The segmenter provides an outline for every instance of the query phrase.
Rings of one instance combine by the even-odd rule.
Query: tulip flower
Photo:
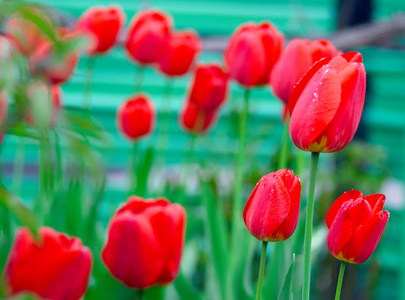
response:
[[[69,51],[62,58],[55,48],[55,45],[49,41],[42,41],[34,53],[30,56],[29,61],[30,69],[33,76],[45,79],[45,80],[51,84],[60,84],[65,82],[69,79],[77,65],[78,59],[78,54],[77,50]],[[60,38],[65,41],[75,38],[66,28],[59,28]]]
[[[29,57],[46,38],[44,35],[32,21],[24,18],[17,12],[12,15],[7,21],[5,30],[5,34],[12,44],[15,49],[20,53],[25,56]],[[35,13],[39,17],[43,20],[50,22],[48,18],[43,15],[39,10],[29,7],[30,11]]]
[[[166,44],[164,46],[164,51],[158,62],[160,71],[169,76],[180,76],[186,74],[190,68],[196,57],[201,49],[201,43],[198,36],[196,32],[190,31],[183,31],[179,32],[176,32],[171,35],[169,39],[166,40]]]
[[[31,108],[28,108],[26,112],[26,123],[30,126],[38,125],[41,126],[45,126],[54,127],[57,121],[61,108],[61,96],[62,92],[59,85],[52,85],[48,87],[43,83],[39,81],[33,81],[30,86],[28,90],[28,96],[30,103]],[[50,96],[48,95],[50,90]]]
[[[181,127],[185,130],[193,134],[205,134],[212,126],[216,120],[216,110],[205,110],[200,108],[196,105],[191,102],[187,101],[180,115],[180,119],[179,119]]]
[[[351,52],[343,55],[321,60],[314,64],[300,80],[293,90],[289,99],[289,109],[291,117],[289,130],[291,138],[295,145],[302,150],[313,152],[336,152],[348,145],[353,138],[359,124],[365,99],[366,75],[361,54],[357,52]]]
[[[220,66],[214,64],[210,65],[201,65],[197,67],[195,73],[190,94],[188,98],[190,102],[196,105],[201,109],[206,110],[215,110],[219,108],[223,103],[226,99],[228,87],[228,75],[222,70]]]
[[[77,22],[75,28],[78,31],[90,36],[93,43],[92,47],[88,51],[88,55],[94,55],[103,54],[107,52],[116,44],[119,34],[124,26],[125,16],[122,10],[119,6],[112,6],[110,7],[94,7],[89,9],[84,12]]]
[[[231,38],[224,54],[225,61],[229,70],[230,76],[240,84],[247,87],[268,84],[270,79],[270,74],[274,65],[279,58],[284,42],[284,37],[270,22],[264,22],[257,25],[253,23],[247,23],[238,28]]]
[[[129,287],[137,289],[145,289],[152,286],[168,284],[174,280],[178,274],[185,235],[186,213],[182,206],[178,204],[172,204],[164,198],[150,199],[146,200],[133,195],[112,217],[109,224],[107,240],[101,254],[102,260],[112,276]]]
[[[75,237],[69,237],[48,227],[42,227],[39,231],[39,237],[37,242],[27,228],[20,228],[18,231],[4,270],[3,279],[5,287],[5,295],[12,296],[22,293],[33,293],[44,299],[54,299],[77,300],[82,298],[86,291],[89,278],[92,266],[92,255],[89,249],[83,246],[81,240]]]
[[[156,117],[154,108],[152,103],[146,95],[141,94],[132,97],[123,103],[119,108],[117,112],[117,121],[118,127],[123,134],[128,138],[132,140],[136,140],[143,136],[150,134],[153,129]]]
[[[161,56],[164,52],[166,43],[170,36],[172,25],[172,21],[170,16],[162,12],[155,10],[146,10],[148,11],[143,11],[138,14],[132,19],[127,32],[125,42],[125,48],[128,56],[140,64],[144,64],[157,63]]]
[[[298,221],[301,192],[301,186],[299,177],[293,174],[293,171],[289,169],[282,169],[264,176],[259,181],[250,196],[245,206],[243,213],[243,219],[248,230],[252,235],[258,239],[266,242],[271,241],[273,242],[282,241],[290,237],[295,230]]]
[[[365,262],[375,250],[380,239],[389,217],[389,212],[383,209],[385,198],[384,194],[375,194],[364,197],[362,193],[356,190],[352,190],[341,195],[331,206],[326,216],[326,224],[329,229],[327,240],[327,245],[331,254],[339,260],[350,263],[357,264]]]
[[[276,96],[286,104],[288,104],[288,100],[293,89],[300,79],[314,63],[323,58],[330,58],[339,55],[339,51],[335,48],[333,44],[327,40],[320,40],[312,41],[304,39],[293,39],[287,46],[282,53],[279,60],[275,65],[271,74],[271,78],[270,83]]]

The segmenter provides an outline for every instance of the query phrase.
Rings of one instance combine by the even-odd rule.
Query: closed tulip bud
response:
[[[213,65],[202,65],[198,66],[195,72],[194,79],[192,85],[191,91],[189,97],[189,101],[197,106],[202,109],[207,110],[216,110],[222,105],[225,100],[227,95],[228,85],[228,75],[222,70],[220,66],[212,64]]]
[[[61,108],[61,96],[62,92],[59,85],[54,85],[48,86],[40,81],[33,81],[28,89],[28,97],[30,101],[30,107],[26,111],[26,123],[30,126],[39,125],[37,126],[43,127],[45,126],[54,127],[57,121]],[[50,98],[49,95],[49,90],[50,92]]]
[[[216,120],[216,110],[204,110],[200,108],[196,105],[188,101],[187,101],[180,115],[180,124],[182,128],[190,133],[195,134],[205,134],[212,126]]]
[[[326,224],[329,229],[327,240],[327,245],[331,254],[339,260],[355,264],[359,264],[365,262],[375,250],[383,232],[389,217],[389,211],[382,211],[385,200],[384,194],[375,194],[364,197],[362,193],[356,190],[352,190],[341,195],[331,206],[326,216]]]
[[[122,10],[119,6],[113,6],[109,7],[93,7],[84,12],[77,22],[74,29],[90,37],[93,45],[88,50],[88,54],[91,55],[103,54],[107,52],[116,44],[119,34],[124,26],[125,16]]]
[[[81,240],[75,237],[68,237],[67,235],[59,233],[48,227],[42,227],[39,231],[39,237],[37,242],[28,229],[24,228],[19,229],[5,267],[3,276],[3,280],[5,287],[5,292],[7,296],[13,296],[22,293],[32,293],[43,299],[54,299],[77,300],[82,298],[86,291],[89,278],[92,266],[92,255],[89,249],[83,246]]]
[[[294,88],[289,99],[289,110],[291,117],[289,130],[292,141],[301,150],[313,152],[325,152],[329,153],[339,151],[349,144],[353,138],[359,124],[365,99],[366,75],[361,54],[357,52],[351,52],[334,58],[322,59],[313,65]]]
[[[270,79],[270,75],[273,67],[279,58],[284,44],[284,37],[270,22],[264,22],[257,25],[253,23],[247,23],[240,26],[232,36],[226,49],[224,55],[225,61],[229,70],[230,76],[243,86],[250,87],[268,84]]]
[[[139,197],[133,196],[112,216],[109,224],[107,240],[101,254],[102,260],[112,276],[129,287],[137,289],[145,289],[149,287],[167,285],[175,279],[178,273],[184,244],[186,220],[186,214],[182,206],[178,204],[171,204],[168,200],[161,198],[145,200]]]
[[[295,230],[298,220],[300,207],[301,187],[299,176],[293,174],[293,171],[289,169],[282,169],[264,176],[259,181],[250,196],[246,204],[243,214],[243,219],[248,230],[252,235],[258,239],[266,242],[270,241],[273,242],[282,241],[290,237]]]
[[[152,103],[146,95],[142,94],[132,97],[123,103],[119,108],[117,112],[117,124],[120,131],[128,138],[132,140],[136,140],[142,137],[151,133],[154,127],[155,119],[155,111]]]
[[[327,40],[320,40],[312,41],[304,39],[293,39],[287,46],[282,53],[279,60],[275,65],[271,74],[271,78],[270,83],[276,96],[288,105],[288,100],[293,89],[300,79],[314,63],[323,58],[330,58],[339,55],[339,51],[335,48],[333,44]]]
[[[34,77],[41,78],[52,84],[60,84],[66,82],[71,76],[76,67],[79,58],[77,50],[70,51],[60,58],[60,54],[57,51],[54,44],[49,41],[43,41],[29,58],[29,63],[31,72]],[[77,37],[73,35],[65,28],[59,28],[60,38],[66,41],[70,39]]]
[[[158,62],[160,71],[169,76],[180,76],[186,74],[195,60],[197,56],[201,49],[201,43],[198,36],[196,32],[190,31],[184,31],[180,32],[176,32],[171,35],[169,39],[166,40],[165,50]]]
[[[162,12],[155,10],[146,10],[148,11],[143,11],[136,15],[131,21],[126,35],[125,48],[128,56],[138,63],[143,64],[157,63],[161,56],[164,52],[166,43],[170,36],[172,25],[172,20],[170,16]]]

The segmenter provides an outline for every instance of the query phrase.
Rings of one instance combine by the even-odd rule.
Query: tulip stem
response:
[[[139,143],[138,141],[134,141],[132,147],[130,157],[131,157],[130,168],[130,177],[131,183],[130,181],[129,187],[130,195],[134,195],[136,191],[137,185],[137,164],[139,152]]]
[[[138,290],[138,300],[143,300],[144,296],[143,298],[144,294],[144,290]]]
[[[288,166],[287,157],[288,159],[288,144],[289,130],[289,126],[290,118],[288,115],[284,124],[284,128],[281,145],[280,152],[279,160],[278,165],[278,169],[286,169]]]
[[[143,77],[144,68],[143,65],[138,65],[136,71],[135,75],[135,79],[134,90],[135,94],[139,93],[142,91]]]
[[[346,262],[342,261],[341,262],[339,274],[337,286],[336,291],[335,300],[340,300],[341,291],[343,280],[346,264]]]
[[[259,272],[258,283],[257,289],[256,300],[260,300],[261,299],[262,285],[265,264],[266,254],[268,242],[263,241],[262,245],[262,249],[261,256]]]
[[[93,81],[93,77],[95,62],[95,57],[91,56],[87,58],[86,75],[84,84],[83,101],[83,110],[89,113],[90,112],[91,104],[91,98]]]
[[[246,142],[247,120],[249,104],[250,89],[246,89],[244,96],[244,104],[242,112],[240,116],[239,143],[237,162],[236,176],[235,181],[235,189],[233,203],[233,211],[232,234],[232,246],[236,251],[237,240],[239,239],[239,235],[243,225],[242,220],[242,197],[244,174],[244,166],[245,154]]]
[[[306,215],[305,226],[304,249],[304,275],[303,298],[305,300],[309,300],[310,292],[310,286],[311,264],[311,252],[312,230],[313,225],[314,203],[315,186],[317,169],[319,158],[319,153],[315,152],[312,152],[311,159],[310,179],[309,186],[308,198]]]

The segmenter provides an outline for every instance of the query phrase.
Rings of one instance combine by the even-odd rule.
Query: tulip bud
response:
[[[357,52],[351,52],[334,58],[322,59],[313,65],[294,88],[289,99],[289,109],[291,117],[289,130],[292,141],[301,150],[313,152],[325,152],[329,153],[339,151],[349,144],[353,138],[359,124],[365,99],[366,75],[361,54]]]
[[[115,45],[120,32],[124,26],[125,16],[122,10],[119,6],[113,6],[109,7],[94,7],[85,11],[77,22],[75,28],[78,31],[90,36],[92,41],[94,41],[92,46],[88,51],[88,55],[94,55],[106,53]]]
[[[228,85],[228,75],[222,70],[220,66],[212,64],[213,65],[201,65],[197,67],[192,85],[191,91],[189,97],[189,101],[197,106],[202,109],[207,110],[216,110],[222,105],[225,100],[227,95]]]
[[[375,250],[377,246],[390,215],[388,211],[382,211],[385,200],[384,194],[375,194],[364,197],[363,194],[356,190],[352,190],[341,195],[331,206],[326,216],[326,224],[329,229],[327,240],[327,245],[331,254],[339,260],[350,263],[359,264],[365,262]]]
[[[156,116],[155,115],[155,111],[152,103],[146,95],[142,94],[132,97],[123,103],[119,108],[117,112],[117,125],[120,131],[128,138],[132,140],[136,140],[141,137],[149,134],[152,132],[154,125]]]
[[[81,299],[86,291],[89,278],[92,266],[92,255],[89,249],[83,246],[81,240],[75,237],[68,237],[67,235],[59,233],[48,227],[42,227],[39,231],[39,239],[37,242],[28,229],[23,227],[19,229],[5,267],[3,277],[3,281],[5,285],[5,292],[7,296],[13,296],[22,293],[28,292],[33,293],[44,299],[59,299],[74,300]]]
[[[205,134],[211,127],[216,120],[216,110],[204,110],[200,108],[191,102],[187,101],[180,115],[180,124],[183,128],[185,130],[193,134]]]
[[[77,65],[78,59],[78,53],[76,50],[67,52],[62,58],[58,52],[54,44],[49,41],[42,41],[34,53],[30,56],[29,61],[30,69],[33,76],[45,79],[48,82],[52,84],[60,84],[65,82],[69,79]],[[74,37],[66,28],[59,28],[60,38],[66,41],[70,39]]]
[[[161,198],[145,200],[139,197],[133,196],[112,216],[109,224],[107,240],[101,254],[102,260],[112,276],[130,288],[143,289],[157,285],[166,285],[173,281],[178,274],[185,235],[186,214],[182,206],[178,204],[171,204],[168,200]]]
[[[201,49],[201,43],[198,36],[196,32],[190,31],[184,31],[180,32],[176,32],[171,35],[169,39],[166,40],[166,44],[164,46],[164,51],[158,62],[160,71],[169,76],[180,76],[186,74],[190,68],[196,57]]]
[[[330,58],[339,55],[339,51],[335,48],[333,44],[327,40],[319,40],[313,41],[302,39],[293,39],[287,46],[282,53],[279,59],[275,65],[271,74],[271,78],[270,83],[276,96],[288,105],[288,100],[293,89],[300,79],[314,63],[323,58]]]
[[[169,39],[172,26],[172,20],[170,16],[162,12],[155,10],[150,10],[146,11],[143,11],[136,15],[131,21],[126,35],[125,46],[128,57],[141,64],[157,63],[164,51],[166,42]]]
[[[248,231],[255,237],[260,240],[268,242],[282,241],[290,237],[295,230],[298,220],[300,207],[301,187],[299,176],[293,174],[293,171],[289,169],[282,169],[264,176],[259,181],[250,196],[246,204],[243,214],[243,218]]]
[[[229,70],[230,76],[240,84],[249,87],[260,85],[268,84],[270,79],[270,74],[274,65],[279,58],[284,42],[284,37],[270,22],[264,22],[257,25],[253,23],[247,23],[240,26],[232,36],[226,49],[224,55],[225,61]]]

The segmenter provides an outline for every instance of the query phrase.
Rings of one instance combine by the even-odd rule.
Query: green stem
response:
[[[138,300],[143,300],[144,296],[143,298],[144,294],[144,290],[138,290]]]
[[[169,132],[170,110],[170,100],[172,95],[173,81],[171,77],[167,77],[165,86],[163,94],[162,104],[160,114],[160,121],[159,123],[158,134],[157,148],[162,154],[163,165],[165,161],[165,153],[167,149],[168,138]]]
[[[341,262],[339,274],[338,280],[335,297],[335,300],[340,300],[341,291],[343,280],[346,264],[346,262],[342,261]]]
[[[86,73],[83,92],[83,109],[88,112],[90,111],[91,105],[91,96],[92,92],[93,78],[95,62],[95,57],[91,56],[87,58]]]
[[[232,247],[236,247],[239,234],[242,229],[242,197],[244,174],[244,167],[246,144],[247,118],[248,114],[250,90],[246,88],[244,96],[244,104],[240,119],[239,142],[237,161],[237,165],[235,183],[235,187],[233,202],[233,209],[232,216],[233,214],[232,231],[232,238],[233,240]]]
[[[256,300],[261,300],[262,284],[264,272],[265,262],[266,257],[266,253],[268,242],[263,241],[262,246],[262,250],[260,264],[259,273],[258,284],[257,289]]]
[[[305,225],[304,250],[304,275],[303,298],[305,300],[309,300],[310,290],[311,261],[311,252],[312,230],[313,225],[314,203],[314,198],[316,178],[317,169],[319,158],[319,153],[315,152],[312,152],[311,159],[310,179],[308,197]]]
[[[135,193],[137,184],[137,160],[139,152],[139,142],[135,141],[133,144],[131,153],[130,172],[130,177],[131,183],[130,181],[129,187],[130,195],[132,195]]]
[[[278,167],[279,171],[281,169],[286,169],[288,166],[287,157],[288,159],[288,150],[289,126],[290,118],[291,117],[287,116],[284,126],[284,128],[281,145],[280,152]]]
[[[135,94],[139,93],[142,91],[143,77],[144,66],[142,65],[138,65],[137,68],[135,75],[135,79],[134,90]]]

